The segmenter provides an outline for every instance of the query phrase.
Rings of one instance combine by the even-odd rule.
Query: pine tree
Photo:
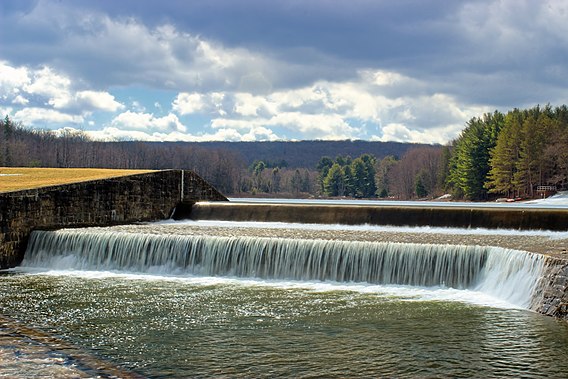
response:
[[[553,128],[553,121],[546,113],[540,112],[539,106],[529,111],[523,123],[519,158],[516,165],[517,171],[514,176],[516,185],[519,191],[526,196],[533,197],[536,185],[542,185],[543,181],[543,174],[545,162],[544,159],[544,151],[547,140],[547,131]]]
[[[499,134],[495,147],[490,151],[490,169],[487,182],[485,186],[491,193],[500,193],[511,197],[515,195],[515,175],[517,171],[517,163],[519,155],[521,140],[522,121],[523,117],[520,110],[516,109],[505,116],[504,126]]]
[[[458,197],[464,197],[470,200],[481,200],[487,198],[487,190],[485,187],[486,178],[490,170],[489,159],[490,161],[490,152],[495,146],[497,138],[503,124],[504,116],[497,111],[492,114],[485,114],[483,119],[477,118],[472,118],[467,124],[467,126],[462,133],[454,143],[454,147],[452,151],[452,157],[450,160],[450,171],[448,177],[448,184],[453,190],[454,194]]]
[[[344,176],[342,167],[338,164],[334,163],[329,170],[327,175],[323,181],[324,193],[329,196],[344,196]]]

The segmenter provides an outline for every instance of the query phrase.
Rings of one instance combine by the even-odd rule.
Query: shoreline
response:
[[[123,369],[97,357],[78,347],[60,339],[53,335],[25,325],[0,314],[0,377],[34,378],[41,377],[74,378],[110,378],[141,379],[145,377],[136,373]]]

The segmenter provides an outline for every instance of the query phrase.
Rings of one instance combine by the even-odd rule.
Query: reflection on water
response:
[[[325,283],[279,282],[233,279],[159,277],[81,272],[71,273],[31,274],[25,272],[2,276],[0,282],[0,312],[52,332],[111,361],[152,377],[375,377],[379,376],[438,377],[568,377],[568,325],[524,310],[501,308],[444,300],[448,290]],[[457,293],[476,295],[465,290]]]

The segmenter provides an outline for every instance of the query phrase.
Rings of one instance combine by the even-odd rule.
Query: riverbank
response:
[[[142,376],[112,365],[105,361],[99,359],[77,347],[50,334],[25,326],[20,323],[0,315],[0,377],[5,378],[111,378],[140,379]]]

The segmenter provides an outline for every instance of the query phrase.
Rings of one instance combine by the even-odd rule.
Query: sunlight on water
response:
[[[102,272],[67,272],[29,273],[12,271],[0,280],[0,312],[50,331],[111,361],[151,377],[375,377],[379,376],[442,377],[564,377],[568,374],[568,328],[565,324],[527,311],[480,305],[485,299],[470,300],[479,295],[469,291],[336,283],[307,283],[226,278],[182,278]]]
[[[33,232],[23,266],[0,274],[0,313],[58,336],[110,362],[150,377],[232,377],[236,378],[309,377],[496,377],[568,377],[568,325],[526,310],[543,268],[543,256],[509,249],[480,246],[444,245],[318,239],[319,231],[385,229],[390,227],[213,222],[158,222],[159,228],[133,226]],[[270,237],[271,229],[314,229],[313,239]],[[227,235],[201,234],[202,229],[190,229],[196,225],[231,230]],[[261,228],[270,236],[239,235],[240,228]],[[444,233],[485,233],[480,231],[446,229]],[[430,233],[429,228],[407,228],[409,233]],[[532,232],[547,238],[557,238],[558,233]],[[490,231],[516,236],[516,231]]]
[[[444,287],[421,287],[398,285],[374,285],[366,283],[342,283],[336,282],[268,280],[224,277],[183,276],[129,273],[125,272],[68,270],[50,270],[27,268],[19,268],[10,271],[24,274],[51,277],[62,277],[104,280],[142,281],[181,284],[197,286],[209,286],[222,285],[240,287],[262,288],[288,290],[299,290],[308,292],[319,293],[342,291],[363,294],[370,294],[380,297],[396,297],[401,301],[432,301],[455,302],[506,309],[522,309],[522,307],[476,290],[461,290]]]

